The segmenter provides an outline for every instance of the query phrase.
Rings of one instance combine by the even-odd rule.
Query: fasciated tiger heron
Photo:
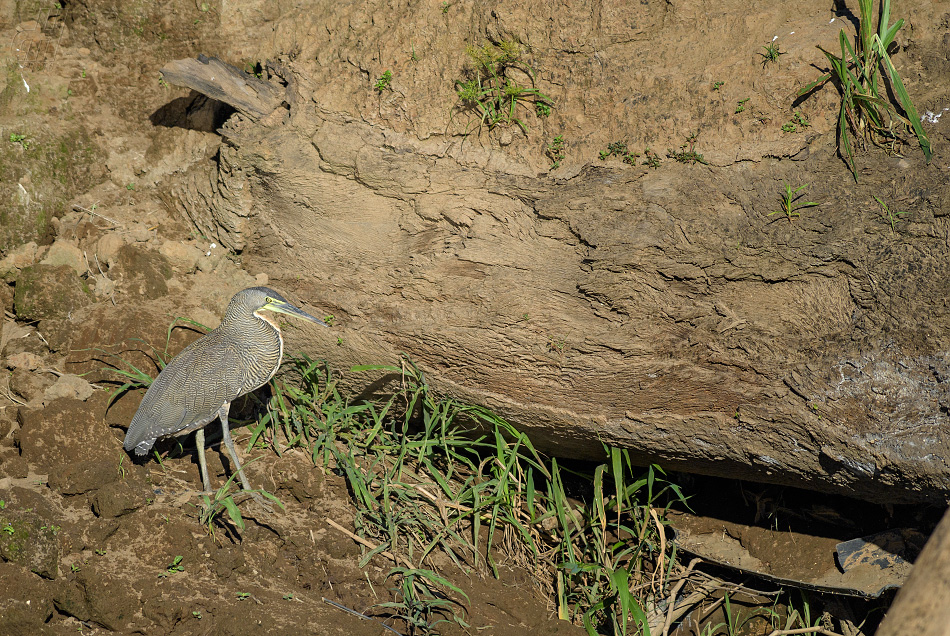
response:
[[[283,339],[275,313],[285,314],[325,326],[324,322],[293,305],[276,292],[266,287],[253,287],[238,292],[231,300],[220,325],[185,348],[167,364],[148,389],[127,431],[123,448],[145,456],[158,438],[177,436],[196,431],[196,441],[203,488],[207,492],[211,490],[205,456],[204,427],[220,417],[224,444],[244,489],[251,490],[234,447],[228,424],[229,407],[235,399],[264,385],[275,375],[281,363],[283,348]]]

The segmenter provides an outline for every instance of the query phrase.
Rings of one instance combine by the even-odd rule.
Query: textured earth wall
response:
[[[282,103],[264,116],[238,112],[221,128],[222,146],[212,171],[203,166],[172,186],[165,200],[201,230],[236,251],[250,271],[264,271],[307,303],[335,315],[337,328],[304,346],[338,366],[392,361],[401,351],[422,365],[434,386],[497,410],[525,429],[544,447],[583,457],[597,456],[603,443],[623,445],[640,459],[705,473],[790,483],[884,500],[943,500],[950,491],[950,438],[947,434],[949,195],[944,156],[945,123],[930,126],[936,157],[928,166],[912,144],[898,157],[875,151],[860,155],[858,184],[835,154],[836,93],[832,86],[793,106],[795,90],[818,76],[824,57],[813,45],[834,46],[839,28],[852,29],[853,12],[830,13],[818,2],[792,8],[739,3],[512,3],[500,7],[461,2],[442,12],[411,4],[309,7],[276,20],[274,63],[261,68],[261,79],[283,92]],[[486,41],[519,41],[543,91],[556,101],[551,118],[523,110],[527,133],[515,126],[473,130],[472,114],[458,107],[452,83],[466,71],[465,46]],[[940,7],[926,3],[892,9],[908,19],[894,55],[922,113],[947,100]],[[666,157],[658,167],[598,159],[598,150],[619,139],[635,150],[680,147],[691,134],[706,163],[683,164]],[[807,185],[807,200],[820,203],[792,221],[775,214],[784,184]],[[543,148],[559,133],[568,141],[564,161],[554,170]],[[768,65],[759,54],[775,33],[784,55]],[[792,134],[782,130],[797,109],[812,123]],[[890,225],[873,196],[907,212]],[[387,68],[394,72],[390,87],[376,92],[372,85]]]

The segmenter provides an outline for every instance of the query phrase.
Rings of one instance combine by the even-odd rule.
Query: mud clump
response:
[[[62,321],[72,312],[93,302],[91,290],[69,265],[47,265],[39,264],[23,268],[18,277],[14,293],[14,306],[17,317],[24,321],[53,320]]]

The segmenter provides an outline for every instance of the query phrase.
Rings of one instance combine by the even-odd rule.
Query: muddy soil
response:
[[[63,3],[61,8],[13,0],[0,3],[3,75],[0,81],[0,300],[4,314],[0,356],[0,634],[131,633],[166,634],[391,634],[322,601],[326,598],[357,611],[394,599],[386,573],[392,564],[378,557],[359,569],[360,546],[325,522],[330,519],[350,528],[352,506],[342,478],[315,468],[304,453],[266,454],[247,468],[249,480],[280,497],[287,509],[275,514],[246,509],[247,529],[241,534],[219,527],[213,536],[197,520],[198,465],[187,443],[183,456],[137,463],[122,450],[122,437],[142,395],[132,391],[107,408],[116,377],[101,369],[111,353],[155,373],[153,348],[177,352],[198,334],[187,329],[167,330],[178,315],[214,328],[233,292],[254,284],[274,284],[292,292],[302,276],[256,256],[250,264],[192,223],[174,192],[213,192],[213,196],[241,200],[247,192],[190,188],[228,162],[216,131],[233,112],[223,105],[166,84],[157,72],[167,61],[206,53],[257,73],[263,61],[302,52],[347,63],[327,68],[324,83],[337,79],[345,89],[325,95],[319,107],[424,139],[443,132],[450,101],[408,111],[385,95],[370,102],[357,94],[392,62],[407,67],[415,52],[376,54],[376,41],[358,36],[373,19],[358,11],[327,17],[326,38],[308,40],[283,18],[278,4],[258,1],[134,3],[89,0]],[[564,179],[598,163],[597,150],[637,129],[630,145],[672,144],[702,113],[669,112],[652,126],[632,126],[637,114],[614,93],[619,77],[606,72],[607,86],[573,87],[567,69],[550,78],[562,99],[558,123],[577,140],[557,174]],[[572,634],[584,631],[556,618],[526,569],[510,563],[497,580],[476,571],[452,578],[470,597],[468,634]],[[804,139],[760,132],[781,110],[759,80],[760,66],[742,59],[753,118],[742,122],[728,116],[708,133],[708,159],[725,163],[799,151]],[[442,35],[518,30],[485,7],[483,24],[441,24],[455,4],[432,4],[433,22],[419,46],[424,55],[411,84],[396,89],[425,93],[429,82],[452,83],[443,68]],[[605,51],[641,37],[680,4],[644,2],[636,16],[599,4]],[[883,184],[894,170],[893,195],[910,207],[927,197],[911,183],[920,159],[910,150],[908,159],[862,157],[864,176]],[[934,144],[945,141],[938,87],[950,72],[945,51],[914,51],[912,37],[907,45],[934,116]],[[660,69],[642,69],[632,81],[651,88],[644,107],[663,113],[670,95],[685,100],[691,90]],[[502,133],[486,151],[499,166],[514,166],[514,158],[543,171],[549,164],[542,145],[516,144]],[[724,57],[715,33],[691,46],[697,61],[716,55],[708,84],[739,61]],[[929,3],[910,30],[929,36],[948,19]],[[783,19],[746,17],[753,51]],[[568,12],[560,16],[563,48],[589,54],[585,34],[571,32]],[[231,469],[216,451],[208,455],[214,483],[223,483]],[[842,164],[829,160],[816,164],[841,182]],[[827,110],[812,119],[816,129],[833,125]],[[287,350],[296,352],[299,334],[289,329]],[[747,92],[728,92],[721,99],[738,102]],[[835,14],[815,7],[813,17],[830,18]],[[814,111],[835,101],[825,94]],[[822,179],[821,172],[801,176],[809,182]],[[464,632],[447,622],[444,633]],[[812,152],[832,153],[825,142]],[[190,204],[208,210],[199,196]]]

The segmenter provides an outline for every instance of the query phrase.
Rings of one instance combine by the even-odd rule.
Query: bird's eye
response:
[[[270,297],[265,297],[265,302],[268,303],[274,302],[274,300]]]

